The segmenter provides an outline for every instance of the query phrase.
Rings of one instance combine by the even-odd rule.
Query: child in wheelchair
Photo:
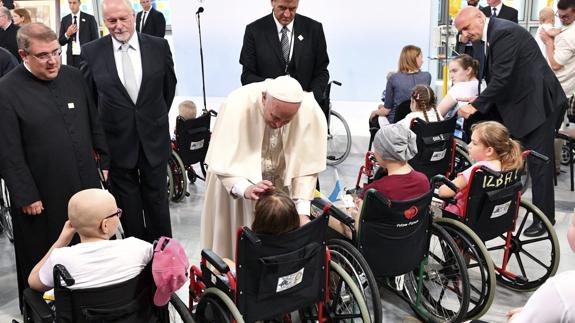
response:
[[[178,118],[180,118],[184,121],[192,119],[195,119],[197,115],[197,110],[196,106],[194,102],[190,100],[183,100],[178,106],[179,113]]]
[[[371,183],[364,186],[354,199],[357,209],[350,208],[347,210],[354,218],[357,231],[359,212],[362,208],[365,192],[370,189],[375,189],[391,200],[407,200],[424,194],[429,191],[429,182],[427,178],[423,173],[413,170],[407,162],[417,154],[416,136],[411,130],[400,124],[392,124],[382,128],[376,133],[373,144],[373,151],[377,162],[381,168],[387,170],[387,175],[375,180]],[[351,239],[351,232],[349,227],[335,219],[330,218],[330,227],[335,230]]]
[[[252,231],[259,234],[278,235],[284,234],[295,230],[300,227],[300,216],[292,199],[286,194],[280,191],[273,189],[269,189],[261,195],[255,205],[254,220],[251,226]],[[223,258],[224,262],[226,262],[231,269],[235,268],[235,264],[231,259]]]
[[[472,170],[477,167],[484,166],[495,171],[503,171],[521,168],[523,164],[522,154],[520,143],[510,138],[508,129],[500,123],[493,121],[487,121],[476,124],[472,127],[471,143],[468,145],[470,158],[476,163],[462,172],[452,181],[458,189],[459,192],[455,192],[446,185],[440,187],[438,192],[440,197],[445,198],[455,197],[456,204],[450,204],[446,206],[445,210],[460,216],[463,212],[463,195],[461,191],[466,189]]]
[[[122,210],[117,207],[115,199],[109,192],[99,189],[87,189],[74,194],[68,203],[68,213],[69,219],[65,224],[59,237],[47,253],[33,269],[27,281],[32,289],[43,292],[54,287],[53,269],[56,264],[64,265],[76,282],[70,289],[81,289],[106,286],[126,281],[139,275],[152,258],[153,253],[152,244],[133,237],[121,240],[108,240],[115,234],[119,224]],[[68,246],[75,233],[79,234],[81,242],[72,246]]]
[[[397,122],[397,123],[402,125],[409,129],[411,125],[412,120],[419,118],[424,120],[429,123],[430,122],[441,121],[443,118],[438,111],[436,107],[436,97],[434,92],[429,85],[417,85],[412,89],[410,108],[412,112],[408,113],[405,117]]]

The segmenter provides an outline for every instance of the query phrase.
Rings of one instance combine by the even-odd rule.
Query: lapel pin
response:
[[[304,37],[301,35],[298,36],[299,41],[303,41]]]
[[[74,109],[75,107],[74,103],[72,102],[70,103],[68,103],[68,108],[70,109]]]
[[[85,22],[86,21],[83,17],[81,20],[81,21]]]

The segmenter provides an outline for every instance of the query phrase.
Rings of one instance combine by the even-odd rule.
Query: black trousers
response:
[[[172,236],[167,190],[167,161],[153,167],[149,163],[144,153],[140,147],[139,158],[136,167],[131,169],[120,168],[112,166],[110,170],[110,190],[116,199],[119,208],[123,210],[121,221],[126,237],[132,236],[150,242],[156,240],[161,236]]]
[[[550,161],[546,163],[539,159],[532,157],[528,158],[529,173],[531,177],[531,184],[533,204],[539,208],[547,217],[553,223],[555,219],[554,179],[554,141],[558,118],[562,113],[563,109],[557,109],[554,113],[546,119],[545,123],[540,126],[522,138],[520,140],[524,148],[536,151],[548,157]]]
[[[77,68],[79,68],[80,62],[80,55],[67,55],[67,64],[65,65],[73,66]]]

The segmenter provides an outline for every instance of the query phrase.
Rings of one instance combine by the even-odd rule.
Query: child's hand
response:
[[[67,220],[65,223],[63,228],[58,239],[58,245],[61,246],[67,246],[71,241],[73,237],[76,232],[72,225],[71,224],[70,220]]]
[[[521,312],[523,308],[521,307],[517,307],[519,308],[514,308],[507,312],[506,315],[508,322],[512,322],[512,321],[516,315],[517,315]]]

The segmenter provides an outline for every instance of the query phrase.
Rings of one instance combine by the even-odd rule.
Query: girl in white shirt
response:
[[[449,74],[453,84],[443,99],[438,105],[438,109],[442,116],[449,117],[453,116],[457,108],[460,104],[464,104],[472,98],[478,96],[479,92],[479,82],[477,78],[479,67],[479,62],[467,54],[463,54],[453,59],[449,65]]]
[[[397,122],[409,129],[413,119],[419,118],[427,122],[434,122],[444,120],[436,108],[436,97],[432,89],[427,85],[418,85],[413,88],[411,95],[411,103],[410,107],[412,112],[407,114],[405,118]]]

